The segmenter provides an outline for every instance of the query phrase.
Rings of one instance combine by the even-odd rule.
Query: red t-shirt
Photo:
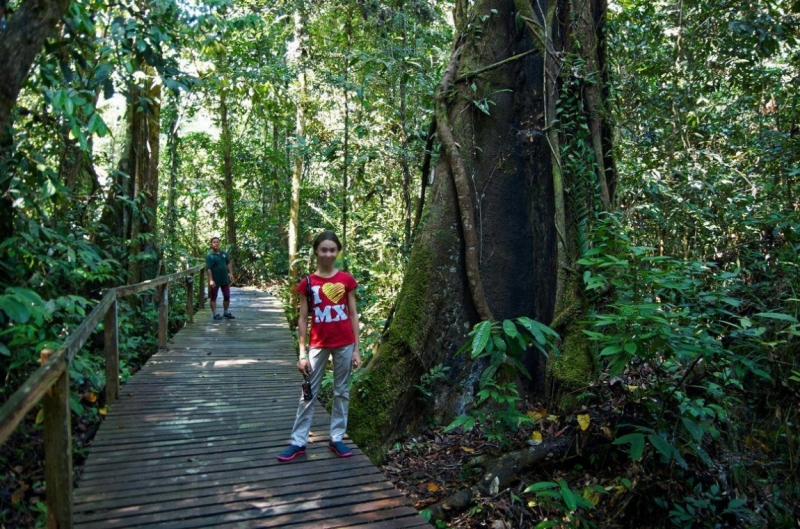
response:
[[[328,278],[322,278],[315,274],[310,275],[312,289],[314,293],[313,306],[309,306],[309,313],[312,317],[309,345],[313,347],[331,348],[342,347],[354,343],[355,339],[347,303],[348,293],[358,286],[356,280],[348,273],[338,270],[334,275]],[[296,288],[297,292],[306,297],[307,282],[304,278]]]

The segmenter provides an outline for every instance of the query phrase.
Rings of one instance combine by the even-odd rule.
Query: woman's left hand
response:
[[[352,358],[352,362],[351,363],[353,368],[357,370],[360,368],[362,361],[360,354],[358,351],[354,351]]]

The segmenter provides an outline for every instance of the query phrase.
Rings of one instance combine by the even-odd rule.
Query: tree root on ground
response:
[[[479,482],[471,487],[463,489],[449,496],[443,500],[427,508],[431,515],[431,520],[439,520],[448,517],[450,513],[459,511],[468,508],[474,498],[480,495],[495,495],[503,488],[518,478],[520,472],[544,461],[562,457],[566,455],[575,441],[572,437],[554,439],[539,445],[509,453],[496,460],[491,470],[485,473]]]

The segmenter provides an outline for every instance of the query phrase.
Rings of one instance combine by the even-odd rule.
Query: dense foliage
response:
[[[232,251],[237,284],[274,289],[290,312],[288,241],[292,170],[297,159],[304,161],[300,199],[300,270],[309,270],[310,241],[320,229],[338,230],[347,245],[342,262],[358,280],[365,353],[377,345],[396,296],[413,239],[428,143],[434,93],[452,40],[451,2],[428,0],[366,0],[178,3],[169,0],[77,1],[38,55],[13,112],[10,130],[0,132],[0,186],[2,217],[11,220],[0,244],[0,400],[5,400],[38,365],[39,352],[64,340],[108,287],[129,283],[138,264],[148,277],[185,268],[205,255],[209,237],[219,234]],[[591,407],[624,384],[628,396],[610,423],[612,449],[579,472],[611,473],[640,519],[665,514],[674,526],[795,526],[798,518],[797,433],[800,375],[798,360],[798,178],[800,174],[800,5],[788,0],[765,2],[625,0],[614,4],[608,15],[609,95],[615,127],[616,203],[612,214],[589,213],[580,231],[581,271],[593,310],[584,326],[597,362],[597,380],[575,395],[576,406]],[[519,409],[516,388],[491,380],[508,346],[518,355],[517,336],[541,333],[535,321],[519,320],[475,329],[474,358],[488,358],[494,371],[479,380],[484,399],[501,404],[501,415],[479,409],[468,420],[486,424],[491,438],[505,440],[503,432],[534,422]],[[30,456],[24,442],[37,436],[34,418],[2,454],[4,489],[0,497],[0,523],[31,523],[41,515],[41,474],[5,471]],[[145,296],[120,310],[122,372],[125,379],[155,349],[153,300]],[[80,419],[97,419],[104,378],[98,333],[72,365],[73,411]],[[138,114],[157,122],[154,180],[140,182],[130,169],[136,138],[132,124]],[[592,524],[564,480],[530,487],[555,512]],[[566,171],[594,171],[585,131],[576,124],[574,137],[561,139]],[[571,86],[562,86],[558,118],[568,123],[582,100]],[[447,368],[437,367],[417,385],[423,394]],[[16,5],[13,1],[0,12],[0,32]],[[307,120],[302,136],[296,132],[297,111]],[[171,307],[182,307],[183,292],[175,288]],[[174,331],[183,323],[180,308],[171,315]],[[581,63],[569,57],[565,65],[580,72]]]

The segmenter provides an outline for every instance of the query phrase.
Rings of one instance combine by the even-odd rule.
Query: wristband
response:
[[[308,359],[308,355],[303,355],[299,357],[299,360]]]

